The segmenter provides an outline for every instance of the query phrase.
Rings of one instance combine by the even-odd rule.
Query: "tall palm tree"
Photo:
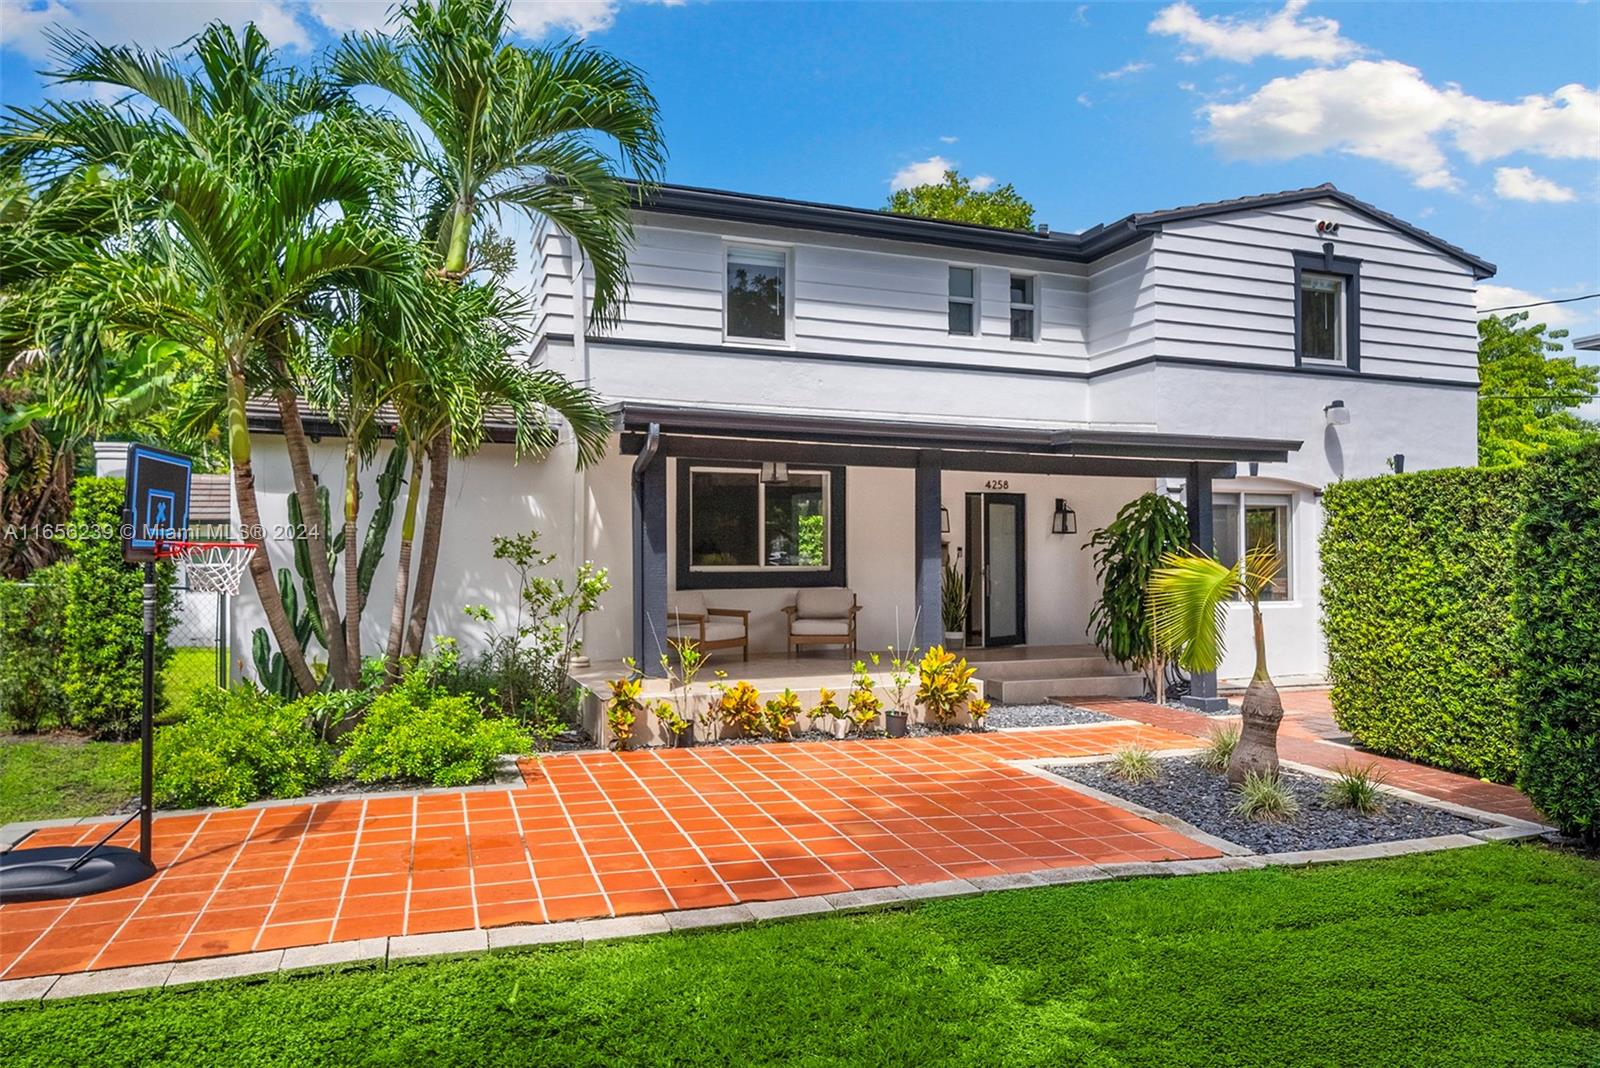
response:
[[[1230,567],[1207,555],[1187,552],[1166,554],[1150,579],[1148,596],[1157,647],[1175,651],[1180,665],[1191,671],[1216,671],[1224,655],[1224,628],[1227,603],[1242,595],[1252,610],[1255,662],[1251,681],[1242,701],[1242,733],[1225,772],[1230,782],[1241,784],[1250,773],[1275,776],[1280,768],[1275,739],[1283,714],[1281,699],[1268,673],[1261,601],[1274,585],[1281,569],[1281,558],[1274,547],[1263,545],[1248,549],[1241,566]]]
[[[191,49],[201,73],[191,74],[172,56],[63,37],[58,43],[64,65],[58,79],[123,86],[146,105],[56,102],[33,109],[10,108],[0,130],[0,160],[21,162],[43,179],[91,165],[112,165],[123,180],[125,228],[117,241],[62,274],[38,320],[39,337],[56,354],[56,376],[66,395],[90,407],[104,393],[114,338],[163,338],[210,362],[226,389],[227,437],[245,539],[259,545],[250,570],[268,622],[299,689],[311,693],[319,684],[295,638],[265,554],[246,411],[249,400],[265,391],[277,400],[302,502],[317,500],[290,367],[304,316],[329,291],[378,275],[399,289],[416,286],[420,268],[411,244],[398,238],[377,209],[398,179],[394,165],[370,147],[357,119],[331,114],[338,92],[276,65],[266,41],[251,25],[238,37],[225,27],[211,26]],[[330,638],[329,669],[340,684],[351,684],[354,667],[344,656],[320,512],[308,524],[320,611]]]
[[[367,85],[386,91],[410,111],[421,128],[389,146],[407,156],[426,177],[436,208],[433,239],[434,271],[443,279],[461,281],[476,270],[473,237],[487,213],[510,211],[555,222],[575,239],[592,273],[592,320],[603,325],[616,321],[628,289],[627,255],[633,241],[629,189],[605,148],[610,147],[646,188],[659,181],[666,161],[657,104],[638,69],[599,50],[569,43],[552,49],[526,49],[513,44],[508,0],[411,0],[397,8],[392,34],[347,35],[331,61],[332,75],[347,86]],[[428,449],[430,484],[414,598],[404,644],[407,656],[421,652],[443,524],[451,451],[474,434],[451,417],[418,441]],[[579,401],[570,384],[547,372],[543,380],[549,389]]]

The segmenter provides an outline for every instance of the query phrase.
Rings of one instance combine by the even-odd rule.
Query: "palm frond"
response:
[[[1190,671],[1212,671],[1220,664],[1225,649],[1224,626],[1227,603],[1240,591],[1240,572],[1208,556],[1192,553],[1168,553],[1161,558],[1161,566],[1152,573],[1147,595],[1148,607],[1158,647],[1175,652],[1177,661]]]

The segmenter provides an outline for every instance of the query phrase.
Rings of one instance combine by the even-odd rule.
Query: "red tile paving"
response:
[[[1185,735],[1149,726],[1109,725],[928,738],[581,754],[524,762],[524,786],[505,790],[399,795],[160,817],[154,823],[158,876],[135,886],[78,900],[0,905],[0,978],[9,979],[374,937],[684,909],[1086,864],[1210,857],[1218,852],[1128,812],[1014,767],[1005,761],[1106,753],[1129,741],[1163,749],[1187,744]],[[40,830],[27,845],[92,842],[106,826]]]
[[[1515,788],[1360,750],[1334,739],[1346,736],[1334,722],[1328,690],[1302,690],[1281,692],[1286,714],[1280,727],[1278,747],[1281,758],[1328,769],[1344,766],[1374,764],[1383,770],[1390,785],[1453,803],[1522,820],[1545,822],[1533,805]],[[1125,719],[1134,720],[1201,738],[1209,736],[1216,720],[1194,712],[1132,700],[1107,698],[1078,700],[1073,703]]]

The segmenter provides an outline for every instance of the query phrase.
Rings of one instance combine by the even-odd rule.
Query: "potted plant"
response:
[[[638,714],[646,709],[641,699],[642,679],[637,675],[633,660],[625,660],[631,674],[609,682],[610,694],[605,703],[605,717],[611,736],[611,747],[617,749],[629,748]]]
[[[821,720],[827,723],[827,730],[841,740],[848,734],[851,722],[837,702],[835,691],[822,686],[819,690],[819,702],[812,714],[813,723]]]
[[[895,649],[890,647],[890,689],[892,696],[891,705],[884,712],[886,732],[890,737],[904,737],[908,733],[911,684],[917,676],[917,651],[913,649],[903,656],[895,655]],[[872,659],[875,665],[879,660],[875,654]]]
[[[941,611],[945,648],[960,649],[964,647],[969,598],[965,574],[961,567],[961,550],[958,549],[954,560],[944,565],[941,593]]]
[[[658,702],[657,716],[672,737],[673,747],[692,747],[696,744],[694,699],[692,689],[696,676],[706,660],[693,641],[685,640],[672,646],[678,655],[675,667],[669,653],[663,653],[660,662],[671,689],[671,699]]]
[[[987,730],[987,717],[991,706],[988,700],[981,698],[974,698],[968,701],[967,710],[975,731],[982,731]]]
[[[878,716],[882,710],[882,703],[875,693],[873,683],[865,662],[858,659],[853,665],[851,689],[847,701],[849,723],[854,726],[858,733],[864,733],[875,725]]]
[[[942,730],[948,730],[960,709],[966,705],[976,692],[977,686],[972,680],[975,670],[962,658],[942,647],[936,645],[928,651],[917,666],[918,686],[915,697]]]
[[[764,725],[767,734],[775,740],[785,740],[789,738],[792,730],[803,710],[798,695],[791,689],[786,687],[780,695],[766,702],[765,709],[766,713]]]
[[[760,698],[760,691],[746,680],[730,685],[725,681],[725,673],[718,672],[719,680],[713,687],[718,696],[709,711],[718,723],[734,727],[744,737],[752,737],[761,734],[766,725],[766,717]]]

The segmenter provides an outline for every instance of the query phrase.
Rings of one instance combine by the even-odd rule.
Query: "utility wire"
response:
[[[1562,304],[1600,297],[1600,293],[1592,293],[1585,295],[1568,298],[1546,300],[1522,304],[1504,306],[1480,310],[1484,314],[1503,311],[1523,309],[1547,305]]]

